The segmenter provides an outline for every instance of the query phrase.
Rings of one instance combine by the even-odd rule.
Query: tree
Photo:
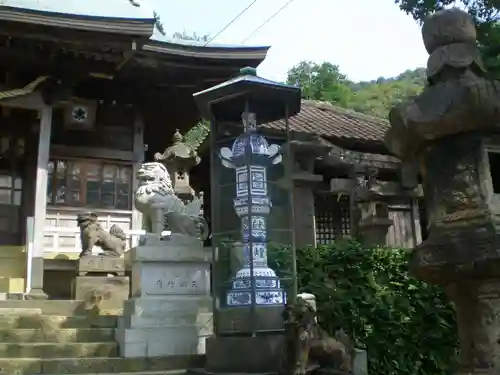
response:
[[[498,1],[486,0],[463,0],[459,2],[455,0],[395,0],[395,3],[399,5],[400,9],[408,14],[412,15],[415,20],[421,23],[431,14],[444,8],[460,4],[473,18],[477,28],[477,38],[480,51],[483,57],[486,68],[495,76],[500,76],[500,25],[499,21],[500,15],[500,4]]]
[[[353,93],[346,76],[339,72],[339,66],[326,62],[319,64],[308,61],[303,61],[290,69],[287,76],[287,84],[296,85],[302,88],[303,97],[306,99],[326,101],[337,103],[346,107],[349,103]]]
[[[477,25],[496,23],[497,22],[500,10],[500,5],[497,1],[483,0],[463,0],[459,2],[456,0],[395,0],[395,3],[399,5],[400,9],[413,16],[414,19],[421,22],[432,13],[450,6],[462,5],[467,12],[473,17]]]
[[[308,61],[302,61],[288,71],[287,84],[296,85],[302,88],[302,96],[306,99],[330,102],[339,106],[385,119],[391,107],[400,102],[420,93],[426,83],[425,69],[421,68],[413,70],[408,70],[396,77],[387,78],[383,77],[367,82],[351,82],[345,75],[341,73],[338,66],[327,62],[319,64]]]

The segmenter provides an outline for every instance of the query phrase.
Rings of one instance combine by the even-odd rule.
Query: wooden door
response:
[[[8,132],[4,130],[0,135],[0,245],[22,245],[24,241],[24,236],[26,217],[23,207],[23,202],[25,193],[24,184],[26,180],[27,167],[26,158],[26,138],[21,132]]]

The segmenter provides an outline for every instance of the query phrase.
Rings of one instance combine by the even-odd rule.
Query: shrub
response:
[[[369,363],[369,374],[374,375],[432,375],[451,374],[454,368],[457,350],[457,339],[454,309],[440,288],[422,282],[411,277],[407,268],[410,251],[401,249],[376,248],[368,249],[353,241],[342,241],[326,246],[303,248],[297,250],[297,273],[299,292],[308,292],[316,295],[318,307],[318,317],[322,327],[332,335],[337,328],[343,328],[355,341],[358,347],[366,347]],[[287,276],[291,259],[288,248],[274,245],[269,247],[269,265],[280,272],[280,276]]]

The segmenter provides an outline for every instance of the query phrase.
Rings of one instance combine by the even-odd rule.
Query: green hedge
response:
[[[367,348],[370,375],[441,375],[453,373],[457,350],[457,335],[454,310],[441,289],[419,281],[409,276],[407,267],[409,254],[409,250],[380,248],[368,249],[353,241],[344,241],[325,246],[297,249],[298,280],[299,292],[308,292],[316,295],[318,307],[318,316],[321,324],[331,335],[337,328],[342,328],[352,336],[359,347]],[[285,270],[289,270],[290,254],[287,248],[274,245],[269,248],[269,265],[280,272],[280,276],[288,276]]]

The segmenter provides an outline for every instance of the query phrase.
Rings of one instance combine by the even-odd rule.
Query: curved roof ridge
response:
[[[258,50],[269,49],[270,46],[247,45],[237,44],[222,44],[210,42],[207,46],[206,41],[186,40],[167,35],[163,35],[155,28],[153,34],[150,39],[150,42],[158,43],[168,45],[174,45],[182,47],[194,48],[217,49],[235,49]]]

